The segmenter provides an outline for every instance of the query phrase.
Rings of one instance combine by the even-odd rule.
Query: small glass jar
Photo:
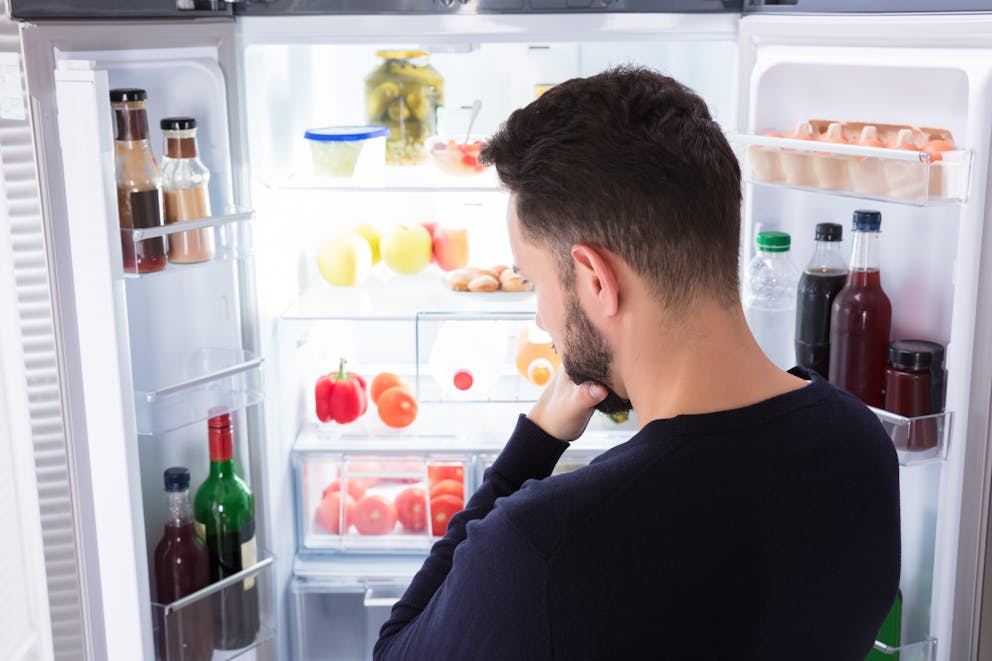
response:
[[[386,50],[375,53],[384,61],[365,78],[366,96],[366,115],[369,124],[386,126],[391,132],[386,142],[386,163],[394,165],[419,164],[427,160],[425,141],[436,133],[436,109],[444,104],[444,79],[430,64],[427,53],[420,51]]]
[[[935,383],[942,383],[943,347],[936,343],[920,340],[897,340],[889,344],[883,380],[883,409],[910,418],[918,418],[940,412],[942,404],[937,398]],[[938,440],[937,424],[934,419],[913,420],[910,426],[908,437],[895,439],[897,446],[901,449],[916,451],[936,447]]]
[[[165,220],[167,224],[184,221],[203,219],[211,215],[208,187],[211,174],[199,158],[196,139],[197,125],[195,118],[185,117],[169,117],[161,120],[160,125],[165,143],[165,154],[162,167]],[[175,263],[195,263],[211,260],[214,254],[213,228],[203,228],[169,235],[168,261]]]

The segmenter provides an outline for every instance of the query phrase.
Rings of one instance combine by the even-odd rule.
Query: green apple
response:
[[[317,263],[321,274],[331,285],[350,286],[361,284],[372,268],[372,251],[366,239],[356,233],[350,232],[332,237],[322,242],[318,248],[317,257]]]
[[[365,238],[371,248],[372,260],[373,266],[380,262],[380,251],[381,233],[378,228],[368,223],[364,223],[355,228],[355,232]]]
[[[424,269],[430,262],[432,257],[432,241],[430,233],[423,227],[418,225],[401,225],[394,228],[383,237],[381,244],[381,252],[383,261],[393,270],[399,273],[409,275],[417,273]]]

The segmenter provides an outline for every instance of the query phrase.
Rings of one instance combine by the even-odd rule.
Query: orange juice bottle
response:
[[[518,371],[522,376],[535,385],[541,387],[545,386],[548,382],[560,363],[560,359],[554,349],[550,335],[538,327],[535,321],[530,321],[521,328],[518,334],[515,353],[515,364]]]

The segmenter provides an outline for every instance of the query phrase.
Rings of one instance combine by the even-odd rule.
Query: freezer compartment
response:
[[[249,223],[254,217],[254,211],[241,211],[233,213],[188,221],[183,221],[158,227],[137,229],[120,229],[123,251],[125,255],[135,255],[144,253],[149,245],[157,242],[157,250],[173,256],[173,245],[180,251],[188,254],[185,260],[200,260],[181,263],[171,259],[165,269],[141,273],[136,260],[125,260],[124,273],[126,278],[145,278],[194,269],[215,262],[226,262],[250,256],[253,250]]]
[[[928,152],[825,142],[751,134],[730,135],[731,142],[747,146],[744,171],[745,179],[750,183],[785,186],[806,190],[824,191],[854,197],[919,205],[958,203],[966,202],[968,197],[973,153],[964,149],[939,152],[932,157]]]
[[[217,661],[237,658],[262,648],[273,648],[275,628],[266,608],[259,608],[271,594],[273,556],[267,552],[256,564],[170,604],[152,603],[152,617],[157,659],[168,661],[205,657],[200,654],[213,648],[211,659]],[[246,613],[245,619],[235,620],[228,615],[227,622],[236,622],[223,630],[217,626],[218,619],[224,611]],[[251,619],[258,617],[257,631]]]
[[[169,369],[147,374],[135,373],[135,417],[138,434],[159,435],[226,412],[236,411],[261,402],[263,396],[261,367],[263,359],[250,352],[236,349],[202,348],[193,351],[183,359],[172,361]],[[150,384],[141,380],[143,376],[154,382]]]
[[[394,579],[354,577],[353,578],[321,579],[295,578],[290,585],[291,601],[291,618],[293,623],[292,658],[301,661],[356,661],[362,659],[372,659],[372,651],[382,625],[388,618],[393,604],[400,598],[409,581],[408,577]]]
[[[892,440],[899,457],[900,464],[905,466],[932,461],[942,461],[946,459],[951,431],[952,412],[946,411],[931,415],[915,417],[906,417],[873,407],[869,407],[879,420]]]
[[[293,454],[296,485],[299,543],[300,549],[354,552],[426,552],[434,540],[444,534],[450,517],[464,508],[464,502],[472,491],[475,459],[470,453],[425,449],[450,444],[451,438],[420,438],[422,451],[362,451],[357,443],[351,443],[354,451],[340,451],[298,448]],[[348,445],[347,438],[339,443]]]

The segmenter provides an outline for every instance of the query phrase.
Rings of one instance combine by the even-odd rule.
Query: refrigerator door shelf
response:
[[[196,351],[185,361],[175,361],[175,379],[169,383],[150,388],[142,388],[137,376],[135,398],[137,433],[143,435],[158,435],[205,420],[219,414],[238,410],[260,403],[263,397],[261,369],[263,359],[246,350],[205,348]]]
[[[900,465],[909,466],[946,460],[952,425],[952,411],[945,411],[931,415],[915,417],[905,417],[874,407],[868,407],[876,415],[891,438],[897,451]]]
[[[448,452],[332,452],[324,450],[293,450],[293,464],[295,469],[299,540],[300,549],[371,553],[425,553],[443,532],[451,515],[460,510],[473,488],[474,456],[466,453]]]
[[[966,203],[968,198],[973,152],[965,150],[939,152],[935,161],[928,152],[825,142],[746,134],[733,134],[727,137],[734,143],[747,146],[744,173],[746,181],[754,184],[775,185],[853,197],[922,206]]]
[[[179,222],[153,228],[125,229],[120,230],[122,245],[130,244],[130,254],[137,254],[140,242],[150,240],[164,241],[167,248],[172,238],[185,232],[195,232],[202,236],[212,237],[214,248],[213,258],[201,262],[191,263],[170,263],[164,270],[142,273],[124,268],[124,278],[146,278],[184,271],[219,262],[227,262],[251,256],[253,252],[250,227],[250,222],[254,217],[254,211],[239,211],[234,213],[213,216],[201,219]]]
[[[937,639],[929,637],[929,639],[917,642],[902,644],[898,646],[890,646],[876,640],[873,652],[869,655],[868,659],[876,658],[883,659],[890,656],[901,661],[933,661],[936,657]]]
[[[236,591],[255,590],[261,601],[272,589],[272,568],[275,560],[271,553],[263,551],[262,556],[254,565],[169,604],[152,602],[152,619],[157,648],[156,658],[169,661],[189,658],[189,649],[183,649],[183,636],[189,637],[192,630],[204,620],[209,621],[213,618],[213,609],[219,601],[237,598]],[[211,661],[224,661],[242,656],[250,651],[270,647],[275,635],[275,627],[268,616],[263,615],[253,643],[234,650],[214,650]]]

